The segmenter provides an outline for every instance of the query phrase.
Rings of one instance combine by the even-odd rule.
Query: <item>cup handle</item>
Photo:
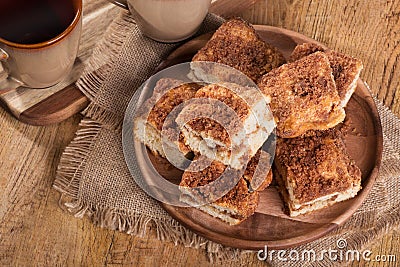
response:
[[[129,10],[127,2],[127,0],[110,0],[108,1],[114,4],[127,10]]]
[[[6,61],[9,57],[9,56],[4,50],[0,48],[0,61]]]
[[[22,85],[23,85],[23,83],[11,77],[4,67],[3,64],[0,64],[0,91],[5,90],[15,89]],[[0,48],[0,63],[8,60],[9,56],[7,52]]]

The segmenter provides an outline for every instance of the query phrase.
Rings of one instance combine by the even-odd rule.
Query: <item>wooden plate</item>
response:
[[[239,225],[231,226],[194,208],[184,208],[161,204],[166,211],[174,218],[193,231],[213,241],[227,246],[245,249],[262,249],[266,245],[271,249],[282,249],[309,242],[325,235],[345,222],[357,209],[367,196],[372,187],[377,176],[381,160],[383,145],[382,131],[378,111],[370,94],[363,82],[359,80],[357,84],[357,88],[346,109],[347,117],[350,122],[351,131],[345,140],[348,151],[362,172],[362,189],[355,198],[313,213],[292,218],[284,213],[284,205],[275,187],[271,186],[260,194],[260,202],[255,214]],[[267,26],[255,26],[256,30],[264,40],[279,48],[286,58],[297,44],[307,42],[317,42],[298,33],[278,28]],[[207,34],[186,43],[173,52],[166,60],[162,62],[158,69],[162,69],[169,66],[187,61],[207,42],[212,34]],[[177,178],[178,173],[164,160],[151,157],[153,165],[166,179]]]

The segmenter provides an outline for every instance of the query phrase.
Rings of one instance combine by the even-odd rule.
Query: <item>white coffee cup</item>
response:
[[[82,0],[67,0],[50,2],[46,2],[38,0],[33,0],[28,3],[25,0],[26,5],[32,5],[25,8],[24,11],[12,10],[16,14],[12,15],[25,17],[32,12],[31,20],[44,20],[43,16],[48,16],[49,21],[55,19],[60,22],[59,29],[59,33],[37,42],[34,40],[40,40],[39,34],[35,33],[24,33],[18,32],[13,35],[8,34],[7,28],[0,28],[0,58],[3,68],[3,75],[8,77],[0,82],[0,89],[9,89],[20,85],[32,88],[45,88],[56,84],[63,80],[69,73],[72,68],[77,55],[81,32],[82,24]],[[42,7],[41,12],[42,16],[38,16],[33,5],[58,5],[54,9]],[[70,17],[68,21],[63,16],[63,12],[67,12],[65,8],[67,6],[71,8],[70,13],[65,15]],[[50,35],[54,28],[44,29]],[[1,10],[2,4],[0,4],[0,17],[5,10]],[[27,24],[22,27],[30,28],[29,22]],[[19,1],[11,0],[9,2],[13,4]],[[23,37],[27,40],[22,41],[17,41]],[[47,23],[48,27],[52,27],[50,23]],[[15,26],[12,31],[17,31]],[[18,12],[26,12],[22,14]],[[3,23],[8,21],[4,20]]]
[[[143,34],[157,41],[170,43],[173,42],[177,42],[191,37],[199,28],[208,12],[212,0],[117,0],[115,1],[110,1],[120,6],[129,9],[138,26]]]

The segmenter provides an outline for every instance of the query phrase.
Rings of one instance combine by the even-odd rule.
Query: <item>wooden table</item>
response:
[[[204,251],[176,246],[171,243],[158,241],[153,234],[140,238],[96,227],[86,219],[80,220],[61,210],[58,205],[59,195],[52,187],[57,165],[63,150],[73,138],[81,116],[76,115],[59,124],[45,127],[35,127],[23,124],[11,116],[4,110],[0,109],[0,266],[17,265],[23,266],[38,265],[43,266],[64,265],[75,266],[126,265],[130,266],[177,265],[203,266],[208,264]],[[400,82],[400,21],[400,0],[377,1],[361,0],[318,1],[304,0],[262,0],[238,14],[255,24],[266,24],[294,30],[320,41],[332,48],[362,58],[365,67],[361,76],[370,86],[372,90],[395,114],[400,115],[400,90],[396,90]],[[376,254],[396,254],[399,262],[400,233],[392,232],[377,240],[369,248]],[[248,264],[265,266],[251,255],[247,256]],[[364,266],[355,262],[353,266]],[[387,266],[384,262],[376,266]],[[223,8],[217,5],[214,9]]]

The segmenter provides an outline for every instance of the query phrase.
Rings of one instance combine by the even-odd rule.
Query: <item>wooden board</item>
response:
[[[84,8],[83,29],[78,57],[74,65],[73,70],[64,82],[52,87],[45,89],[34,89],[22,87],[10,90],[0,90],[0,105],[22,122],[33,125],[47,125],[61,122],[85,108],[90,103],[88,99],[74,84],[81,74],[84,67],[84,63],[88,60],[95,45],[98,40],[102,35],[107,27],[122,9],[106,1],[100,1],[84,0]],[[233,16],[254,5],[259,0],[219,0],[213,2],[210,11],[221,16]]]
[[[271,249],[278,249],[287,248],[314,240],[328,233],[346,221],[357,209],[367,196],[372,187],[377,176],[381,160],[383,145],[382,130],[378,112],[371,96],[363,82],[359,79],[355,93],[349,102],[346,110],[352,131],[345,138],[346,146],[350,155],[362,172],[362,189],[355,198],[313,213],[292,218],[284,213],[284,205],[275,187],[272,186],[260,193],[260,203],[254,215],[239,225],[231,226],[194,208],[188,208],[176,207],[165,204],[161,204],[169,214],[188,228],[197,233],[209,239],[227,246],[248,249],[262,249],[266,245]],[[280,49],[287,58],[297,43],[311,42],[315,41],[297,33],[279,28],[264,26],[254,26],[262,38]],[[159,67],[163,68],[190,60],[196,51],[204,45],[211,35],[207,34],[186,43],[170,55]],[[165,160],[158,158],[150,157],[154,166],[160,174],[172,182],[177,182],[179,173]]]

